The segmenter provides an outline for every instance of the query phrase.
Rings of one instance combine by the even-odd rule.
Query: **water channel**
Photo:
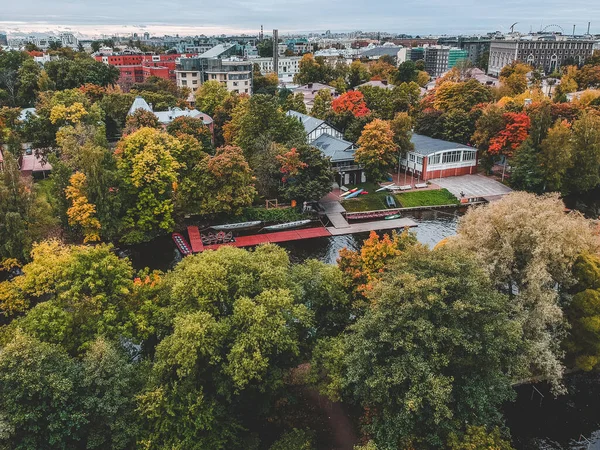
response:
[[[600,450],[600,374],[575,374],[565,378],[565,384],[568,390],[567,394],[554,398],[545,385],[524,385],[516,388],[517,400],[504,408],[507,425],[510,429],[514,444],[518,450],[578,450],[583,449]],[[330,264],[334,264],[342,248],[358,249],[368,233],[285,243],[281,245],[289,251],[291,261],[295,263],[314,258]],[[464,212],[459,210],[428,210],[404,215],[415,220],[419,226],[413,229],[421,243],[433,246],[446,237],[455,235],[459,219]],[[167,270],[175,266],[181,258],[169,235],[148,243],[128,249],[127,253],[136,269],[147,267],[154,269]]]

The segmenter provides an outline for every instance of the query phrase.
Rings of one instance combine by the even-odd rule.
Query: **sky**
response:
[[[297,0],[293,2],[282,0],[229,0],[221,3],[210,0],[4,0],[0,15],[0,30],[16,33],[59,31],[76,31],[90,37],[105,34],[141,32],[147,31],[154,35],[172,34],[189,35],[206,35],[243,33],[256,35],[262,23],[266,32],[278,28],[281,34],[298,32],[349,31],[383,31],[416,35],[475,34],[493,31],[508,31],[511,25],[516,22],[515,30],[522,32],[537,31],[542,27],[553,24],[559,25],[570,35],[574,23],[578,34],[586,32],[588,19],[592,21],[591,33],[600,33],[600,0],[379,0],[373,3],[362,0]]]

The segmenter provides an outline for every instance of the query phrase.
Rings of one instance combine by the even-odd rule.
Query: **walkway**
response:
[[[330,237],[331,233],[326,228],[321,226],[321,227],[308,228],[296,230],[292,230],[246,236],[242,236],[236,237],[234,242],[220,244],[204,245],[204,250],[215,250],[222,246],[246,247],[253,246],[265,243],[276,243],[315,238],[322,237]]]
[[[327,227],[327,230],[334,236],[383,230],[398,229],[409,227],[416,227],[417,223],[411,219],[405,218],[398,218],[400,219],[374,221],[351,224],[344,228]]]
[[[499,182],[483,175],[464,175],[453,177],[435,179],[435,183],[441,187],[445,188],[458,198],[461,199],[461,191],[467,197],[480,197],[503,196],[513,191],[510,188]]]
[[[345,210],[339,201],[329,201],[327,202],[323,202],[321,203],[329,220],[332,224],[335,229],[342,229],[349,228],[350,224],[346,220],[342,214]]]

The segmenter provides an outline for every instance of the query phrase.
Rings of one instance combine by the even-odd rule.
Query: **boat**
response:
[[[394,184],[390,184],[392,185],[387,185],[380,188],[375,191],[376,192],[381,192],[385,190],[392,190],[398,187]]]
[[[219,231],[236,230],[250,228],[258,226],[262,224],[262,221],[251,221],[247,222],[234,223],[228,224],[216,225],[209,227],[214,230]]]
[[[356,197],[362,193],[363,191],[363,189],[360,189],[356,191],[345,197],[345,199],[348,199]]]
[[[295,228],[309,224],[312,221],[309,219],[305,220],[303,220],[291,222],[268,226],[263,228],[263,230],[268,231],[277,231]]]
[[[359,194],[362,195],[367,195],[370,193],[367,191],[363,191]]]
[[[357,191],[358,189],[359,188],[354,188],[350,190],[341,194],[340,193],[340,197],[345,197]]]
[[[391,220],[401,218],[401,214],[392,214],[394,215],[389,215],[384,217],[384,220]]]
[[[393,196],[389,195],[386,195],[385,199],[386,207],[391,208],[396,208],[397,206],[396,202]]]
[[[185,256],[192,254],[191,248],[189,244],[185,238],[179,233],[174,232],[176,233],[172,233],[172,238],[178,249],[184,257]]]

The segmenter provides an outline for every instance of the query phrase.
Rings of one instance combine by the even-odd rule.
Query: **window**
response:
[[[470,161],[475,160],[476,151],[463,151],[463,161]]]
[[[194,83],[194,85],[198,83],[198,81],[197,80],[193,80],[192,83],[193,85]]]
[[[183,72],[185,73],[181,73],[181,77],[184,78],[188,77],[187,76],[187,73]]]
[[[238,82],[233,82],[233,86],[238,86]]]
[[[461,151],[451,151],[443,153],[442,162],[442,163],[446,164],[447,163],[452,163],[460,161],[461,153]]]
[[[415,156],[412,152],[410,155],[409,153],[409,160],[412,162],[416,161],[415,160]]]
[[[182,82],[181,82],[183,86],[187,86],[187,80],[182,80]]]
[[[433,155],[428,157],[428,162],[430,165],[435,164],[439,164],[440,162],[440,154],[435,154]]]

